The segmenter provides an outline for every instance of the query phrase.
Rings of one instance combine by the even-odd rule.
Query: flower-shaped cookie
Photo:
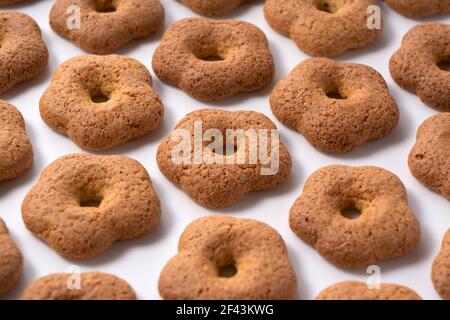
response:
[[[159,0],[128,0],[124,1],[112,0],[57,0],[53,6],[50,13],[50,24],[53,30],[61,36],[70,40],[89,53],[98,54],[106,54],[111,53],[135,39],[145,38],[149,37],[157,32],[162,28],[164,20],[164,9]]]
[[[224,15],[232,11],[242,4],[253,0],[181,0],[181,2],[190,8],[197,13],[207,16],[217,16]]]
[[[401,47],[392,57],[390,61],[390,71],[393,78],[400,86],[408,90],[416,93],[424,103],[441,111],[450,111],[450,71],[449,73],[450,53],[449,45],[450,41],[450,24],[429,23],[416,26],[409,31],[403,38]]]
[[[74,259],[87,259],[98,255],[104,251],[115,241],[133,239],[149,233],[158,225],[160,218],[160,201],[152,186],[151,180],[145,168],[135,160],[122,156],[99,156],[74,154],[60,158],[47,167],[42,174],[38,182],[27,195],[22,206],[22,215],[26,226],[33,234],[42,239],[62,255]]]
[[[284,242],[278,232],[266,224],[255,220],[234,218],[223,216],[211,216],[198,219],[190,224],[185,230],[180,238],[178,248],[178,254],[167,263],[161,273],[158,286],[160,294],[164,299],[175,300],[209,299],[222,300],[260,300],[293,299],[296,294],[297,285],[296,276],[288,260],[288,253]]]
[[[153,56],[153,68],[158,77],[162,80],[176,85],[192,96],[200,100],[209,101],[220,100],[244,92],[258,91],[271,82],[274,74],[274,64],[267,40],[263,32],[255,25],[245,22],[233,20],[218,20],[190,18],[178,21],[171,25],[166,31],[160,45]]]
[[[369,28],[368,23],[371,14],[367,8],[377,4],[377,0],[268,0],[265,3],[265,17],[269,24],[278,32],[291,38],[301,50],[313,56],[320,56],[329,57],[338,55],[350,49],[355,49],[363,47],[377,40],[382,32],[382,25],[376,28]]]
[[[432,278],[434,286],[441,297],[447,300],[450,300],[450,228],[443,237],[441,250],[438,255],[434,261],[432,269]]]
[[[285,124],[298,130],[315,147],[322,151],[336,153],[348,152],[368,141],[382,138],[390,133],[396,127],[399,117],[399,110],[382,76],[376,70],[364,65],[337,62],[326,58],[312,58],[300,64],[284,79],[277,84],[270,97],[271,108],[276,117]]]
[[[33,150],[29,139],[26,134],[24,119],[18,110],[13,106],[4,101],[0,100],[0,182],[15,178],[21,175],[31,167],[33,162]]]
[[[30,80],[38,76],[48,64],[48,51],[46,45],[42,39],[40,28],[32,18],[25,14],[12,11],[0,11],[0,94],[4,93],[19,83]]]
[[[8,230],[3,220],[0,217],[0,294],[7,292],[15,286],[19,280],[22,274],[23,264],[23,259],[22,255],[17,247],[11,238]]]
[[[49,126],[67,135],[79,146],[88,150],[106,150],[143,136],[158,127],[163,117],[163,105],[158,94],[152,88],[152,78],[146,67],[133,58],[117,55],[101,56],[87,55],[69,59],[58,67],[49,86],[40,99],[40,112],[43,119]]]
[[[416,142],[409,156],[409,167],[414,176],[425,185],[441,194],[450,201],[450,113],[443,113],[431,117],[424,122],[420,127],[417,133]]]
[[[242,199],[250,191],[262,191],[276,187],[285,181],[291,169],[291,158],[286,148],[279,140],[278,132],[274,124],[265,115],[251,111],[228,111],[212,109],[203,109],[189,114],[179,122],[170,136],[162,142],[158,149],[157,156],[157,163],[162,173],[171,181],[178,186],[193,199],[202,205],[213,208],[223,208],[231,205]]]
[[[388,5],[403,15],[410,17],[416,18],[420,18],[442,13],[449,12],[450,10],[450,0],[384,0]]]
[[[322,168],[311,175],[305,184],[303,193],[296,201],[291,209],[289,219],[290,226],[297,236],[313,246],[326,259],[337,266],[351,268],[368,266],[384,260],[399,257],[407,254],[417,246],[420,238],[420,226],[414,214],[408,206],[406,191],[401,181],[393,174],[383,169],[375,167],[352,167],[335,165]]]

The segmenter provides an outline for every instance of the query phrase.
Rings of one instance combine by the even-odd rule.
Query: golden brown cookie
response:
[[[33,149],[29,139],[26,134],[25,129],[25,122],[20,112],[12,105],[0,99],[0,182],[15,178],[21,175],[31,168],[33,161]]]
[[[450,10],[450,0],[386,0],[385,2],[392,8],[397,11],[401,14],[409,17],[418,18],[425,17],[437,14],[449,12]]]
[[[119,0],[57,0],[53,6],[50,13],[50,24],[53,30],[61,36],[71,41],[89,53],[100,54],[109,54],[122,47],[133,40],[149,37],[157,32],[162,28],[164,20],[164,9],[159,0],[129,0],[125,1]]]
[[[441,250],[438,255],[434,261],[432,269],[432,278],[434,286],[437,291],[443,299],[450,300],[450,229],[448,229],[446,233],[442,242],[442,246]]]
[[[291,228],[296,235],[314,247],[328,261],[340,267],[349,268],[363,267],[377,263],[381,261],[406,255],[416,247],[420,238],[420,226],[414,214],[408,206],[406,191],[404,185],[395,175],[384,169],[375,167],[354,167],[334,165],[322,168],[311,175],[306,182],[303,193],[296,201],[290,211],[289,222]]]
[[[22,205],[22,214],[26,227],[34,234],[43,240],[63,256],[75,259],[87,259],[101,254],[115,241],[133,239],[150,233],[159,223],[161,210],[159,198],[153,189],[150,177],[144,167],[136,161],[130,158],[122,156],[98,156],[83,154],[72,154],[58,159],[48,166],[43,172],[38,182],[27,195]]]
[[[439,193],[450,201],[450,113],[442,113],[428,118],[420,127],[417,133],[416,142],[410,153],[408,162],[411,172],[420,182]]]
[[[450,111],[450,49],[449,45],[450,39],[450,24],[428,23],[416,26],[409,31],[403,38],[401,47],[392,57],[389,65],[391,74],[396,83],[407,90],[416,93],[424,103],[441,111]]]
[[[320,56],[329,57],[339,55],[350,49],[358,49],[376,41],[380,36],[382,29],[375,29],[367,27],[370,16],[368,10],[369,6],[377,5],[377,0],[266,0],[264,10],[266,20],[276,31],[291,38],[301,50],[313,56]]]
[[[274,75],[274,65],[266,37],[260,29],[250,23],[233,20],[217,20],[190,18],[178,21],[171,25],[166,31],[160,45],[153,56],[153,68],[158,77],[164,81],[176,85],[190,95],[200,100],[209,101],[219,100],[244,92],[257,91],[270,83]]]
[[[157,163],[162,173],[172,182],[179,187],[194,200],[207,207],[214,208],[222,208],[230,206],[240,200],[248,193],[254,191],[263,191],[276,187],[285,181],[290,171],[292,163],[289,152],[279,140],[278,132],[274,124],[263,114],[251,111],[228,111],[213,109],[204,109],[190,113],[177,124],[171,135],[162,142],[158,149],[157,156]],[[261,157],[261,153],[266,154],[267,158]]]
[[[252,0],[181,0],[181,2],[187,6],[192,10],[197,13],[206,16],[217,16],[224,15],[232,11],[242,4]]]
[[[376,70],[364,65],[337,62],[326,58],[312,58],[300,64],[284,79],[280,81],[274,89],[270,97],[271,108],[275,116],[286,125],[298,129],[313,146],[322,151],[336,153],[348,152],[368,141],[382,138],[392,132],[399,120],[399,110],[382,76]]]
[[[0,295],[8,291],[14,287],[18,282],[22,274],[23,268],[23,258],[21,253],[11,238],[8,230],[3,220],[0,217]]]
[[[296,294],[297,285],[296,276],[289,262],[287,250],[284,241],[276,231],[266,224],[255,220],[240,219],[224,216],[211,216],[197,219],[187,227],[180,238],[178,248],[178,254],[168,262],[162,271],[159,280],[159,292],[164,299],[175,300],[211,299],[220,300],[260,300],[293,299]]]
[[[47,65],[48,59],[48,51],[46,45],[42,40],[40,28],[32,18],[25,14],[12,11],[0,11],[0,29],[1,39],[0,62],[0,94],[4,93],[19,83],[27,81],[36,77],[44,70]]]
[[[381,284],[380,289],[370,289],[364,282],[350,281],[346,281],[335,284],[323,290],[315,299],[318,300],[422,300],[422,298],[414,291],[404,286],[392,284]]]
[[[81,274],[59,273],[51,274],[40,278],[32,282],[22,295],[20,300],[136,300],[136,295],[132,287],[126,282],[120,278],[110,274],[95,272],[90,272]]]
[[[88,55],[72,58],[60,65],[53,76],[52,81],[40,100],[40,110],[43,120],[51,127],[60,132],[65,134],[79,146],[88,150],[106,150],[143,136],[160,125],[163,115],[163,105],[158,94],[152,88],[152,78],[145,66],[133,58],[117,55],[101,56]]]

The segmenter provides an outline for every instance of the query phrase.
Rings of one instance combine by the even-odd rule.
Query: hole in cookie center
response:
[[[330,0],[315,0],[315,5],[318,10],[329,13],[336,13],[339,9],[336,4],[332,3],[334,2]]]
[[[225,156],[231,156],[238,152],[238,148],[237,141],[232,137],[225,139],[222,137],[216,141],[214,137],[212,142],[207,142],[205,145],[206,149],[207,148],[212,152],[218,155]]]
[[[358,208],[354,202],[348,202],[341,210],[341,215],[347,219],[352,220],[358,219],[361,215],[362,213],[360,209]]]
[[[110,100],[110,94],[106,93],[101,90],[95,90],[90,93],[91,101],[95,103],[104,103]]]
[[[346,99],[346,97],[344,97],[341,93],[336,90],[336,91],[327,92],[326,94],[328,98],[333,99],[339,100]]]
[[[80,202],[80,207],[92,207],[96,208],[100,207],[102,200],[100,197],[91,197],[93,198],[82,199]]]
[[[117,9],[116,1],[114,0],[96,0],[95,3],[95,8],[97,12],[102,13],[106,13],[115,12]]]
[[[221,267],[219,267],[218,273],[219,277],[225,278],[229,278],[234,277],[237,273],[237,269],[234,263],[233,264],[229,264]]]
[[[221,61],[225,60],[225,59],[224,55],[220,53],[218,49],[213,47],[206,47],[208,48],[203,48],[198,52],[194,55],[199,59],[205,61],[214,62]]]
[[[437,65],[441,70],[445,71],[450,72],[450,57],[449,57],[445,59],[443,59],[437,63]]]

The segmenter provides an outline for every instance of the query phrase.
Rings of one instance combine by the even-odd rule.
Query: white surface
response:
[[[320,257],[315,250],[296,237],[288,225],[288,212],[295,199],[299,196],[306,178],[315,170],[328,164],[369,165],[381,166],[397,174],[407,187],[410,204],[421,223],[422,239],[415,251],[405,257],[381,263],[382,281],[410,286],[426,299],[439,299],[432,285],[430,275],[432,262],[439,249],[444,232],[450,225],[450,202],[421,185],[412,175],[407,166],[407,156],[414,142],[417,128],[428,117],[438,112],[423,104],[415,95],[408,93],[395,84],[388,71],[388,59],[397,48],[404,33],[419,22],[402,17],[383,4],[382,10],[386,25],[382,39],[370,47],[340,56],[338,60],[368,64],[383,74],[401,110],[401,121],[395,132],[380,141],[369,143],[347,155],[335,156],[317,152],[298,132],[288,129],[276,120],[270,110],[268,96],[274,84],[282,77],[286,76],[294,66],[307,58],[292,41],[271,29],[264,19],[262,1],[245,5],[228,16],[253,23],[260,27],[268,37],[276,65],[276,78],[270,87],[261,92],[242,95],[217,103],[207,105],[191,98],[179,89],[162,83],[154,75],[154,87],[160,94],[165,105],[165,118],[162,126],[146,137],[114,149],[103,154],[125,154],[138,160],[148,169],[162,202],[162,223],[153,234],[136,240],[116,243],[99,257],[86,261],[72,261],[64,259],[53,250],[26,230],[21,217],[20,207],[25,194],[37,180],[44,167],[57,158],[68,153],[83,152],[72,141],[48,128],[39,115],[38,102],[56,67],[67,59],[85,52],[60,37],[49,28],[48,14],[53,1],[49,0],[31,1],[12,7],[32,16],[39,23],[50,52],[50,65],[43,74],[33,81],[19,85],[1,97],[18,107],[24,116],[35,151],[35,161],[32,170],[21,178],[0,185],[0,215],[6,222],[25,259],[25,271],[19,287],[1,298],[16,299],[31,280],[50,273],[67,271],[70,265],[78,265],[82,271],[98,271],[109,272],[124,278],[134,287],[140,299],[159,299],[157,284],[159,273],[169,258],[176,254],[178,238],[185,227],[194,219],[211,214],[230,214],[236,217],[254,218],[268,223],[280,232],[287,244],[291,261],[298,277],[298,298],[311,300],[324,288],[338,281],[357,280],[366,281],[367,276],[364,270],[349,271],[336,268]],[[158,170],[155,158],[157,146],[185,114],[206,106],[225,107],[230,110],[249,109],[264,113],[277,124],[284,142],[293,156],[293,170],[287,182],[280,187],[267,192],[250,194],[242,201],[229,209],[212,211],[198,205],[168,181]],[[163,32],[148,40],[134,42],[118,52],[138,59],[151,70],[151,59]],[[196,15],[176,0],[162,0],[166,10],[166,27],[175,20]],[[449,14],[426,19],[450,23]]]

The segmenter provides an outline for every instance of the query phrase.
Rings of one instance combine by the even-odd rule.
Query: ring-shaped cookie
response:
[[[63,256],[74,259],[87,259],[98,255],[107,249],[114,241],[133,239],[149,233],[158,225],[161,212],[159,199],[152,186],[151,180],[145,168],[138,162],[130,158],[122,156],[99,156],[79,154],[72,154],[58,159],[48,166],[43,172],[37,184],[29,192],[22,203],[22,214],[26,227],[34,234],[43,240]]]
[[[7,227],[3,220],[0,217],[0,295],[12,289],[18,282],[22,274],[23,268],[23,258],[21,253],[12,239],[10,235]]]
[[[164,9],[159,0],[57,0],[53,6],[50,13],[50,24],[53,30],[61,36],[70,40],[89,53],[98,54],[109,54],[122,47],[133,40],[149,37],[161,29],[164,21]]]
[[[217,20],[190,18],[178,21],[171,25],[166,31],[160,45],[153,56],[153,68],[158,77],[162,80],[176,85],[193,97],[206,101],[216,101],[232,96],[240,92],[247,92],[259,90],[266,86],[272,79],[274,75],[274,65],[266,37],[260,29],[250,23],[233,20]]]
[[[369,7],[377,4],[377,0],[267,0],[264,7],[265,17],[269,24],[278,32],[291,38],[301,50],[313,56],[331,57],[341,54],[350,49],[358,49],[376,41],[382,32],[382,24],[369,28],[370,15],[374,13],[369,12]]]
[[[408,90],[417,94],[424,103],[441,111],[450,111],[450,24],[429,23],[413,27],[403,38],[401,48],[392,56],[389,66],[391,75],[398,85]]]
[[[19,83],[33,79],[39,75],[47,65],[48,61],[48,51],[46,45],[42,40],[41,31],[39,27],[31,17],[22,13],[11,11],[2,11],[0,14],[0,94],[4,93]]]
[[[315,147],[322,151],[334,153],[342,153],[351,151],[366,142],[382,138],[392,132],[399,120],[399,110],[383,78],[376,70],[364,65],[338,62],[325,58],[311,58],[300,64],[284,79],[279,82],[271,94],[270,101],[271,108],[275,116],[286,125],[296,129]]]
[[[202,15],[207,16],[219,16],[224,15],[232,11],[242,4],[253,0],[181,0],[181,2],[195,12]]]
[[[290,211],[289,222],[291,228],[297,236],[313,246],[325,259],[338,266],[348,268],[365,267],[387,259],[391,259],[405,255],[411,251],[417,246],[420,236],[420,226],[414,214],[408,206],[406,191],[401,181],[393,174],[383,169],[375,167],[353,167],[333,165],[318,170],[309,177],[305,185],[303,193],[296,201]]]
[[[234,218],[223,216],[211,216],[198,219],[190,224],[185,230],[180,238],[178,248],[178,254],[167,263],[160,275],[158,287],[160,294],[164,299],[175,300],[209,299],[222,300],[260,300],[293,299],[296,294],[297,285],[296,276],[289,262],[287,250],[284,241],[276,231],[266,224],[255,220]]]
[[[152,88],[152,78],[146,67],[133,58],[117,55],[101,56],[87,55],[69,59],[58,67],[52,78],[51,83],[40,99],[40,112],[43,119],[49,126],[60,132],[65,134],[79,146],[89,150],[106,150],[143,136],[158,127],[163,117],[163,105],[158,94]]]
[[[420,18],[443,13],[450,12],[450,0],[384,0],[388,5],[401,14],[409,17],[416,18]]]

